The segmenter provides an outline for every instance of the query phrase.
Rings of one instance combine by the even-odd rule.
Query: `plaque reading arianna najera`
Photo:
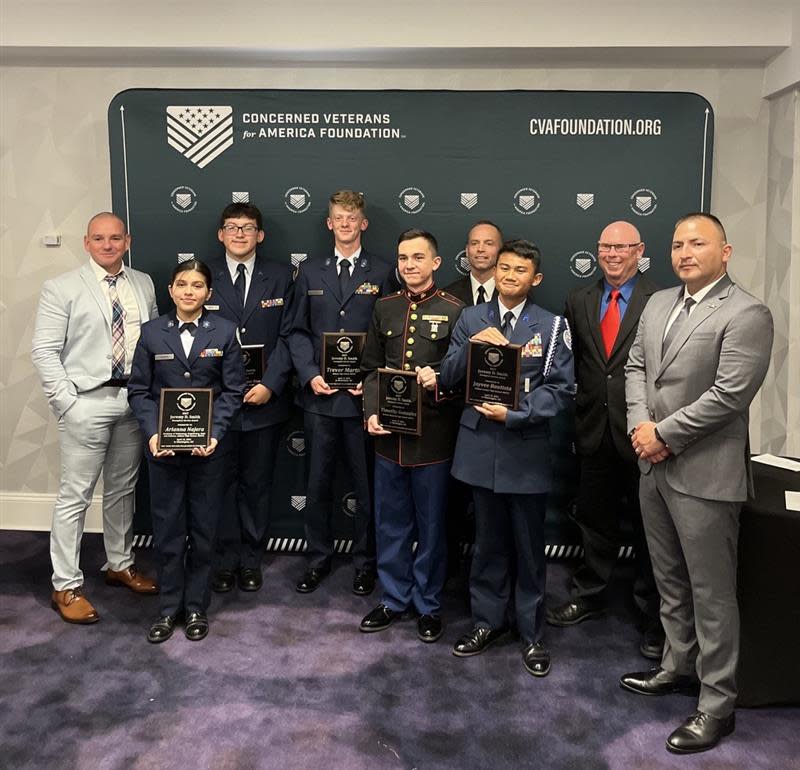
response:
[[[211,437],[213,390],[209,388],[162,388],[160,397],[158,443],[159,450],[167,449],[175,451],[190,451],[196,447],[205,448],[208,444]]]

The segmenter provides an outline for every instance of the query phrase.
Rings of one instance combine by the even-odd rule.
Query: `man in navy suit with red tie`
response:
[[[291,406],[289,379],[292,367],[287,338],[291,328],[292,272],[289,266],[269,262],[255,250],[265,237],[261,212],[250,203],[232,203],[222,211],[218,236],[225,249],[225,256],[208,263],[213,276],[214,293],[204,310],[236,323],[241,346],[258,346],[265,368],[258,380],[249,382],[244,396],[242,409],[231,425],[229,442],[231,449],[226,469],[225,509],[221,518],[217,547],[217,570],[211,585],[216,592],[228,592],[237,584],[242,591],[256,591],[262,587],[261,563],[269,528],[271,491],[281,427],[288,418]]]
[[[638,484],[639,474],[634,453],[627,434],[624,368],[641,313],[657,287],[639,272],[639,260],[644,252],[644,244],[637,229],[628,222],[618,221],[608,225],[601,233],[597,249],[598,262],[604,277],[594,284],[576,289],[568,296],[565,313],[573,333],[577,389],[576,404],[576,447],[580,460],[580,477],[575,518],[581,527],[584,550],[583,562],[573,576],[571,596],[568,601],[548,611],[547,620],[551,625],[569,626],[600,615],[605,610],[606,592],[617,560],[621,542],[618,522],[621,512],[631,525],[635,552],[634,600],[644,619],[644,630],[639,651],[646,657],[660,661],[664,635],[658,616],[659,602],[639,508]]]
[[[331,529],[333,485],[338,457],[342,457],[348,465],[356,498],[352,552],[355,571],[352,591],[358,595],[367,595],[373,591],[376,577],[374,531],[371,513],[370,477],[371,453],[365,432],[361,389],[339,389],[329,387],[320,368],[323,333],[329,332],[367,332],[376,300],[397,286],[392,265],[367,252],[361,245],[362,234],[368,227],[363,193],[341,189],[330,197],[327,225],[334,237],[334,252],[321,260],[308,260],[298,271],[295,286],[296,307],[291,336],[292,359],[302,386],[300,402],[304,411],[304,428],[309,459],[305,525],[308,559],[307,569],[295,587],[299,593],[315,591],[330,571],[334,545]]]

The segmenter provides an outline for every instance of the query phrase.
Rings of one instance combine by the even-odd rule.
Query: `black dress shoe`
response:
[[[663,648],[665,640],[665,633],[660,621],[653,621],[648,625],[643,633],[639,647],[640,654],[644,657],[648,659],[661,662],[663,655]]]
[[[192,641],[199,641],[203,639],[208,635],[209,627],[208,620],[204,612],[191,612],[186,617],[184,630],[186,638]]]
[[[355,572],[352,590],[355,595],[364,596],[371,594],[374,589],[376,581],[376,574],[374,570],[364,569],[357,569]]]
[[[417,635],[419,640],[426,643],[432,643],[437,641],[442,634],[443,628],[441,617],[428,614],[419,615],[417,626],[418,631]]]
[[[475,627],[471,631],[460,638],[456,643],[452,651],[453,655],[460,657],[467,657],[477,655],[483,652],[495,641],[508,631],[506,628],[496,629],[492,629],[480,627]]]
[[[686,675],[679,675],[668,672],[661,668],[654,668],[649,671],[626,674],[619,679],[621,688],[640,694],[657,696],[678,693],[696,695],[699,690],[699,682],[693,677]]]
[[[240,590],[250,592],[257,591],[262,587],[263,581],[261,570],[256,568],[240,568],[237,577]]]
[[[710,749],[717,745],[722,737],[729,735],[735,730],[735,714],[731,714],[725,718],[717,718],[698,710],[685,720],[681,726],[671,733],[666,742],[666,747],[670,752],[682,754],[702,752]]]
[[[581,598],[577,597],[572,600],[546,611],[546,619],[547,623],[553,626],[564,627],[574,625],[589,619],[601,616],[605,612],[605,608]]]
[[[330,568],[324,569],[311,568],[306,571],[296,586],[296,590],[301,593],[310,593],[316,590],[322,581],[330,572]]]
[[[395,611],[383,604],[380,604],[364,617],[360,623],[359,630],[366,633],[381,631],[389,627],[394,621],[403,617],[405,613]]]
[[[226,593],[231,591],[235,584],[235,576],[232,570],[218,570],[213,577],[211,585],[213,591],[217,593]]]
[[[167,615],[158,618],[151,626],[147,635],[147,640],[152,643],[156,644],[161,643],[167,640],[172,636],[177,620],[177,616],[173,615]]]
[[[525,668],[531,675],[538,677],[543,677],[549,674],[551,666],[550,654],[542,641],[535,643],[528,643],[523,650],[523,660]]]

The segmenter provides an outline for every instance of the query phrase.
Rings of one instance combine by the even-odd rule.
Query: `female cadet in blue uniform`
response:
[[[546,566],[544,532],[546,499],[553,482],[548,420],[567,406],[575,393],[570,331],[564,319],[548,312],[529,299],[528,292],[542,281],[539,249],[527,240],[511,240],[501,246],[495,271],[496,294],[491,301],[465,310],[456,325],[446,357],[442,362],[440,381],[445,388],[464,385],[470,340],[502,346],[512,343],[522,346],[518,410],[512,410],[498,404],[466,405],[462,413],[452,469],[452,476],[472,486],[476,517],[476,538],[470,578],[471,609],[475,628],[456,642],[453,652],[459,658],[479,654],[507,630],[506,619],[512,589],[514,593],[517,626],[523,641],[523,659],[526,670],[534,676],[546,676],[550,669],[550,655],[543,641]]]
[[[203,306],[210,296],[212,280],[208,266],[194,259],[176,265],[169,288],[176,310],[144,325],[133,359],[128,387],[130,404],[145,437],[151,495],[151,513],[155,548],[159,563],[160,587],[160,617],[151,625],[147,639],[155,644],[168,640],[180,615],[184,616],[186,638],[197,642],[209,633],[206,612],[209,601],[214,542],[224,494],[224,459],[227,429],[240,408],[245,387],[243,360],[234,324],[222,318],[203,315]],[[213,388],[211,439],[206,447],[193,449],[191,455],[158,449],[158,416],[161,389],[180,388]]]

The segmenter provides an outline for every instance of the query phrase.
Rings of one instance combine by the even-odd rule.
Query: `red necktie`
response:
[[[614,288],[611,292],[609,304],[605,314],[600,323],[600,330],[604,345],[607,358],[609,358],[619,331],[620,323],[619,301],[620,291]]]

